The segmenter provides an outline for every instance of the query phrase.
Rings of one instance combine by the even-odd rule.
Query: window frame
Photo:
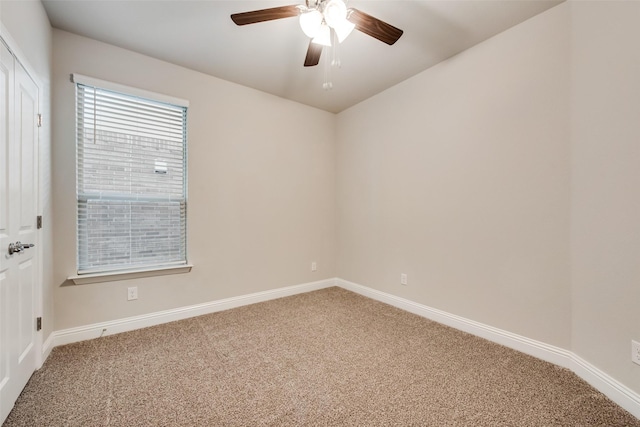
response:
[[[97,271],[80,271],[80,257],[79,232],[80,220],[78,209],[80,201],[78,183],[79,169],[76,168],[76,264],[77,274],[67,277],[77,284],[129,279],[152,276],[185,273],[190,271],[193,265],[188,262],[187,242],[188,226],[187,213],[184,214],[184,260],[148,265],[137,266],[133,265],[122,268],[114,269],[105,268]],[[189,105],[188,101],[178,98],[89,77],[77,74],[72,74],[70,79],[76,92],[79,85],[94,87],[98,89],[118,93],[128,97],[138,98],[149,101],[162,103],[184,108],[185,120],[183,132],[184,139],[183,146],[183,196],[185,211],[187,203],[187,183],[188,179],[187,172],[187,139],[186,116]],[[76,123],[76,157],[79,153],[79,142],[78,128]],[[74,98],[74,109],[77,115],[78,107],[78,94]]]

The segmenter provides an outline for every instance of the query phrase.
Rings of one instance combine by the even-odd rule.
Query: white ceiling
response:
[[[236,27],[229,14],[292,4],[303,4],[305,0],[168,0],[42,0],[53,27],[98,40],[331,112],[339,112],[392,86],[472,46],[558,4],[564,0],[349,0],[347,4],[404,30],[404,34],[395,45],[389,46],[356,30],[338,49],[343,67],[331,70],[332,91],[322,90],[328,53],[326,48],[318,66],[305,68],[303,64],[309,41],[300,28],[296,17]]]

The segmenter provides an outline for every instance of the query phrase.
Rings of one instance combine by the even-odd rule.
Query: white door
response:
[[[4,421],[36,367],[36,329],[35,306],[38,277],[36,248],[27,248],[9,255],[9,244],[35,244],[36,232],[38,176],[38,132],[37,125],[38,103],[38,87],[4,44],[0,41],[1,56],[0,67],[0,176],[0,424]]]

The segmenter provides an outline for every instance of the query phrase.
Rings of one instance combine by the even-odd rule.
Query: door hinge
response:
[[[36,322],[36,330],[39,331],[42,329],[42,317],[37,317]]]
[[[42,216],[37,216],[37,229],[41,229],[43,226],[43,221],[42,223],[43,219]]]
[[[42,127],[43,120],[42,116],[43,115],[39,113],[37,116],[37,125],[38,127]]]

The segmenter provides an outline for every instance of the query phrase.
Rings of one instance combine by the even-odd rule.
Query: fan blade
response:
[[[231,20],[238,25],[244,25],[279,19],[293,17],[299,15],[299,9],[297,5],[292,5],[290,6],[285,6],[265,9],[233,14],[231,16]]]
[[[389,24],[356,9],[352,9],[347,19],[351,22],[356,25],[356,29],[389,45],[393,45],[402,35],[403,31]]]
[[[305,67],[314,66],[318,65],[322,51],[323,46],[319,44],[313,43],[311,40],[308,48],[304,64]]]

